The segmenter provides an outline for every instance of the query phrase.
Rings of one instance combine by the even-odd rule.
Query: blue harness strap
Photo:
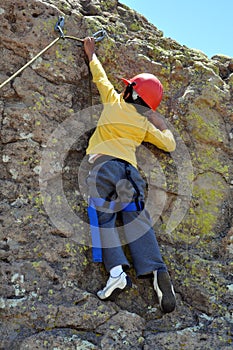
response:
[[[92,243],[92,253],[93,261],[96,262],[102,262],[102,251],[101,244],[100,233],[99,229],[97,212],[94,206],[89,205],[88,209],[87,210],[89,218],[91,231]]]
[[[144,208],[144,202],[142,201],[140,202],[120,203],[116,201],[109,201],[109,202],[102,198],[95,198],[91,197],[89,200],[89,205],[87,209],[90,225],[92,240],[92,254],[93,262],[102,262],[102,252],[100,232],[99,227],[97,211],[96,207],[104,207],[107,209],[113,211],[116,209],[123,211],[129,212],[141,210],[141,212]],[[106,207],[107,203],[107,208]]]

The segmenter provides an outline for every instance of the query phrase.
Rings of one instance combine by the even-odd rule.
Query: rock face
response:
[[[101,264],[92,264],[88,228],[85,177],[89,168],[85,154],[88,139],[96,123],[101,108],[98,92],[91,82],[83,50],[74,39],[61,39],[14,79],[0,90],[1,155],[0,160],[0,225],[1,293],[0,297],[1,327],[0,347],[5,350],[46,349],[226,349],[232,348],[232,311],[233,291],[232,268],[233,247],[232,210],[233,74],[233,58],[217,55],[209,59],[204,53],[189,49],[168,38],[142,16],[115,0],[76,0],[46,1],[6,0],[0,4],[0,49],[1,55],[0,82],[4,81],[60,35],[53,28],[59,16],[65,16],[64,34],[82,38],[104,28],[109,36],[97,44],[97,54],[114,86],[120,91],[124,88],[119,77],[128,77],[147,71],[157,75],[164,85],[165,94],[159,112],[164,115],[177,140],[177,150],[170,155],[159,151],[150,145],[143,145],[138,152],[140,169],[148,181],[147,207],[151,212],[162,252],[174,283],[177,297],[177,310],[171,314],[162,316],[150,279],[136,280],[133,268],[129,272],[133,281],[133,288],[117,298],[115,302],[101,302],[94,293],[106,282],[107,275]]]

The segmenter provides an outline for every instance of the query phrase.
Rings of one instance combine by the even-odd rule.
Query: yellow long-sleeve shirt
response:
[[[137,168],[136,149],[143,141],[151,143],[163,150],[169,152],[174,151],[176,144],[172,133],[168,129],[161,131],[148,121],[146,117],[138,113],[135,107],[131,104],[125,102],[123,98],[122,94],[117,93],[108,78],[99,60],[95,57],[90,63],[90,67],[94,82],[98,88],[101,98],[104,107],[94,133],[90,139],[86,153],[90,155],[93,154],[102,154],[126,160]]]

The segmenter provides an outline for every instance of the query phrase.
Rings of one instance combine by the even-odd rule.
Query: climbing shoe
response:
[[[110,276],[105,287],[101,290],[97,292],[97,296],[102,300],[114,300],[114,299],[117,295],[128,287],[129,288],[133,287],[132,286],[132,283],[130,279],[125,272],[123,272],[117,277],[112,277]]]
[[[176,305],[176,301],[174,289],[172,284],[170,280],[169,274],[165,271],[156,271],[158,270],[154,271],[154,281],[153,285],[158,297],[160,307],[164,314],[165,313],[169,313],[173,311],[174,311]]]

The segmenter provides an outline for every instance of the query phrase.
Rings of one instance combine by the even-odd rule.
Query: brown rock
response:
[[[101,302],[95,295],[97,290],[106,283],[107,275],[102,266],[91,262],[90,236],[86,210],[87,191],[85,181],[89,168],[85,154],[88,140],[96,124],[101,108],[98,91],[91,81],[83,50],[75,40],[61,39],[33,63],[0,90],[0,187],[0,271],[1,285],[0,300],[1,316],[0,347],[7,350],[42,349],[154,349],[171,349],[185,347],[191,349],[226,349],[231,346],[232,338],[230,328],[232,321],[231,245],[232,231],[232,121],[233,110],[232,97],[232,57],[216,55],[210,59],[202,52],[190,49],[167,37],[144,17],[117,1],[91,0],[56,1],[8,0],[0,4],[0,50],[1,54],[0,83],[7,79],[59,36],[53,29],[59,16],[65,16],[64,34],[82,38],[104,28],[109,36],[96,45],[98,56],[114,86],[121,92],[123,85],[119,78],[123,76],[127,78],[144,71],[157,75],[164,85],[164,97],[159,109],[177,139],[177,150],[169,156],[146,144],[139,150],[140,168],[149,185],[148,206],[152,216],[163,255],[172,277],[177,296],[176,312],[163,316],[150,279],[136,280],[133,268],[129,270],[134,286],[128,293],[122,293],[114,302]],[[129,251],[125,248],[130,261]]]

